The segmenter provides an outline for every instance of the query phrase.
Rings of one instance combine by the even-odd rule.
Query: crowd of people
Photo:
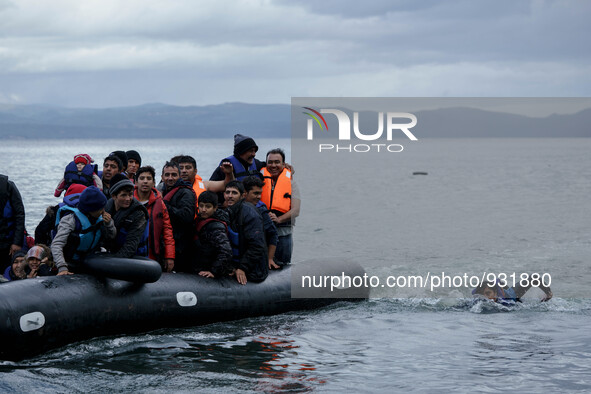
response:
[[[69,275],[85,272],[84,258],[92,253],[108,253],[116,257],[144,256],[159,262],[163,271],[195,273],[207,278],[233,277],[241,284],[264,281],[270,269],[279,269],[291,263],[292,247],[292,230],[295,218],[299,215],[301,199],[291,166],[285,162],[285,153],[279,148],[268,152],[264,162],[255,158],[259,148],[252,138],[238,134],[234,138],[234,153],[222,160],[208,181],[198,175],[196,159],[188,155],[175,156],[165,163],[158,182],[154,167],[142,164],[141,154],[136,151],[114,151],[103,159],[102,172],[87,153],[79,153],[67,166],[53,194],[58,197],[65,193],[61,203],[47,208],[46,214],[36,228],[34,239],[25,231],[25,211],[18,187],[5,175],[0,175],[0,282],[53,275]]]

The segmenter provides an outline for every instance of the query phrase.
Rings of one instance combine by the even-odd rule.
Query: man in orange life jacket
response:
[[[266,162],[266,167],[262,169],[264,184],[262,192],[261,200],[268,208],[270,212],[269,215],[277,227],[279,238],[275,254],[275,261],[277,265],[282,266],[290,263],[293,245],[292,236],[292,228],[295,223],[295,219],[299,214],[301,201],[298,187],[292,177],[292,172],[285,167],[285,155],[284,151],[278,148],[272,150],[267,153]]]
[[[162,181],[164,185],[162,194],[164,202],[168,211],[173,230],[173,235],[175,243],[175,271],[186,272],[192,272],[193,268],[193,239],[195,228],[194,223],[197,199],[191,184],[180,178],[180,170],[177,162],[166,162],[162,171]]]
[[[181,155],[177,161],[179,165],[180,173],[180,177],[185,181],[191,184],[197,199],[202,192],[207,190],[218,193],[223,193],[225,189],[225,185],[230,181],[234,180],[233,167],[230,162],[224,162],[220,164],[220,168],[225,177],[225,179],[217,181],[204,181],[197,173],[197,168],[196,161],[192,156],[186,155]]]

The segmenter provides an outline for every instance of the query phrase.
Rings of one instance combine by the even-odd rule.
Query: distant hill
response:
[[[182,107],[162,104],[146,104],[141,106],[100,109],[79,109],[34,105],[18,106],[0,105],[0,138],[72,138],[122,138],[191,138],[195,137],[220,138],[230,137],[238,132],[262,138],[267,137],[290,138],[290,105],[266,105],[235,103],[227,103],[219,105]]]
[[[423,138],[436,137],[470,138],[477,137],[497,138],[518,137],[591,137],[591,108],[571,115],[552,115],[542,118],[525,116],[506,113],[493,112],[470,108],[448,108],[436,110],[416,112],[416,116],[420,120],[413,130]]]
[[[37,105],[10,105],[0,104],[0,139],[29,138],[121,138],[196,138],[228,138],[238,132],[258,138],[287,138],[291,137],[290,104],[259,104],[229,103],[217,105],[184,107],[155,103],[138,106],[101,109],[67,108]],[[467,108],[448,108],[415,112],[419,123],[411,130],[419,138],[526,137],[591,137],[591,108],[572,115],[553,115],[543,118],[539,118]],[[376,131],[377,121],[375,114],[360,113],[360,130]],[[335,116],[328,115],[329,130],[336,129]],[[303,132],[298,137],[303,137],[306,128],[297,127]]]
[[[577,113],[568,115],[552,115],[545,117],[532,117],[507,113],[488,111],[472,108],[444,108],[443,109],[416,111],[412,112],[417,118],[417,125],[410,130],[418,139],[427,138],[504,138],[517,137],[521,138],[576,137],[591,137],[591,109],[586,109]],[[359,112],[359,129],[363,134],[370,135],[378,131],[378,118],[374,112]],[[294,110],[294,114],[299,123],[295,128],[298,138],[305,138],[307,129],[305,123],[310,118],[303,115],[299,116],[302,111]],[[337,133],[338,123],[335,116],[331,114],[324,115],[330,133]],[[353,121],[352,111],[342,108],[337,108],[348,114],[352,124]],[[402,132],[398,132],[394,137],[406,138]],[[407,123],[411,121],[402,119],[400,123]]]

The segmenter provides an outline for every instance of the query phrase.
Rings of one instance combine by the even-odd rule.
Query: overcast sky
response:
[[[125,106],[156,102],[178,105],[203,105],[237,101],[251,103],[289,103],[292,96],[528,96],[591,96],[591,1],[511,0],[478,1],[382,0],[241,1],[143,0],[0,0],[0,103],[47,104],[74,107],[102,107]]]

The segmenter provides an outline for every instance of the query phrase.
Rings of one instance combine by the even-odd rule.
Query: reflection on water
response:
[[[505,391],[508,382],[518,391],[558,390],[563,387],[578,389],[591,388],[588,367],[591,351],[588,335],[578,328],[588,325],[591,301],[570,301],[557,298],[549,303],[524,304],[514,309],[489,307],[476,310],[473,304],[462,300],[453,305],[435,300],[375,300],[353,303],[342,302],[316,311],[296,312],[276,316],[253,318],[186,329],[162,330],[143,335],[95,339],[71,345],[24,362],[0,362],[0,391],[52,391],[127,391],[160,392],[197,391],[202,392],[233,391],[296,392],[320,390],[346,392],[358,387],[367,391],[418,390],[437,391],[444,387],[452,387],[460,391]]]
[[[136,390],[146,389],[150,391],[184,390],[191,388],[208,389],[238,389],[270,392],[283,391],[307,392],[326,382],[314,373],[317,368],[314,362],[302,362],[297,359],[299,346],[291,337],[291,329],[298,317],[287,314],[271,322],[269,318],[247,319],[239,322],[214,324],[193,329],[163,330],[144,335],[114,338],[101,338],[71,345],[32,359],[19,362],[0,362],[0,374],[9,373],[12,379],[6,381],[0,378],[0,391],[6,390],[11,391],[30,381],[33,388],[54,391],[66,390],[97,391],[126,388]],[[271,331],[282,335],[255,335],[255,332]],[[58,373],[63,383],[58,384],[53,380]]]

